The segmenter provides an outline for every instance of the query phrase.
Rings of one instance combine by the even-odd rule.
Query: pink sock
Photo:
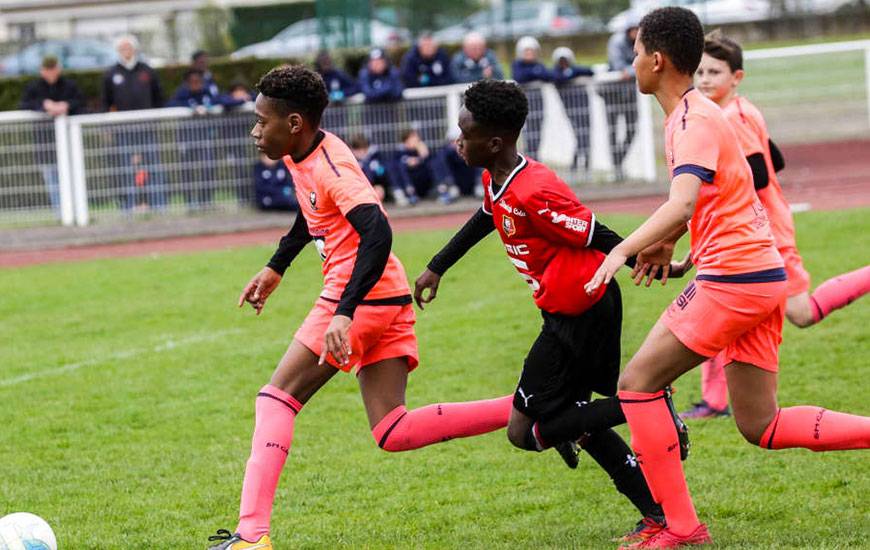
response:
[[[700,524],[690,496],[682,467],[677,430],[664,398],[664,392],[651,393],[619,391],[618,396],[631,432],[631,444],[653,497],[663,508],[669,530],[678,535],[687,535],[693,532]]]
[[[798,406],[780,409],[772,422],[763,435],[759,444],[763,448],[778,450],[788,448],[806,448],[816,452],[823,451],[865,449],[870,448],[870,417],[859,416],[827,410],[816,406]]]
[[[728,406],[728,396],[727,383],[724,371],[725,361],[723,354],[720,354],[704,362],[701,367],[702,398],[712,409],[723,410]]]
[[[293,433],[294,419],[303,406],[295,398],[272,385],[266,385],[260,391],[256,400],[256,420],[252,443],[251,455],[247,462],[242,492],[240,510],[240,520],[236,530],[246,541],[256,541],[262,536],[269,533],[273,501],[280,475],[290,449]]]
[[[501,398],[469,402],[434,404],[408,411],[403,404],[390,412],[372,429],[372,434],[382,449],[393,452],[411,450],[456,438],[468,437],[487,433],[507,426],[513,403],[513,394]]]
[[[813,310],[814,321],[818,322],[833,311],[849,304],[870,291],[870,264],[860,269],[831,278],[817,287],[810,297],[811,301],[815,306]]]

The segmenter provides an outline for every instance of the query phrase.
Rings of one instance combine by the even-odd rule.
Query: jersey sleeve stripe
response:
[[[340,177],[340,173],[335,165],[332,161],[325,147],[323,148],[322,149],[323,153],[329,165],[337,177]]]
[[[713,183],[715,175],[715,171],[693,164],[686,164],[676,167],[673,171],[674,178],[678,175],[686,173],[694,175],[706,183]]]

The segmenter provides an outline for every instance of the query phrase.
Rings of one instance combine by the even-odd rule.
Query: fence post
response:
[[[88,201],[85,174],[85,164],[81,123],[77,122],[76,117],[71,117],[69,127],[69,147],[71,164],[72,182],[72,192],[76,224],[80,226],[86,226],[89,222]]]
[[[56,153],[58,172],[59,197],[61,221],[63,225],[70,226],[74,224],[74,205],[72,185],[72,177],[69,153],[68,124],[68,117],[64,115],[55,118],[54,123]]]

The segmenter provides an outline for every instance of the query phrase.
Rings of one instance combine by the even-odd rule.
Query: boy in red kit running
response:
[[[392,233],[383,208],[349,148],[332,134],[319,129],[321,115],[328,102],[326,88],[319,74],[300,66],[282,66],[267,73],[256,86],[260,92],[255,103],[256,122],[251,134],[260,152],[273,159],[283,159],[292,174],[300,209],[292,229],[284,236],[271,260],[245,287],[239,299],[239,307],[248,302],[259,314],[290,263],[307,243],[313,240],[323,262],[324,288],[274,372],[270,382],[259,391],[256,401],[256,422],[243,484],[238,527],[233,534],[223,529],[208,539],[217,542],[211,550],[272,549],[269,537],[270,519],[276,487],[291,445],[295,418],[307,401],[338,372],[356,368],[360,389],[375,441],[386,451],[405,451],[452,439],[482,434],[507,426],[513,396],[484,401],[438,404],[408,411],[404,403],[408,373],[418,365],[417,342],[413,328],[415,317],[405,273],[400,261],[391,253]]]
[[[817,451],[870,448],[870,418],[835,412],[812,406],[778,408],[776,397],[778,353],[787,292],[786,273],[782,259],[776,250],[765,211],[755,194],[751,171],[733,129],[718,106],[692,87],[692,78],[703,54],[704,34],[698,18],[688,9],[670,7],[654,10],[643,18],[635,44],[637,81],[641,93],[654,94],[665,112],[665,153],[672,180],[669,199],[649,219],[609,253],[585,290],[592,296],[611,279],[629,257],[657,243],[672,244],[688,230],[691,235],[691,258],[699,274],[664,312],[620,377],[618,395],[632,434],[632,445],[654,498],[663,506],[668,527],[629,548],[670,548],[712,542],[707,527],[699,522],[688,491],[680,459],[678,432],[664,398],[666,385],[709,358],[725,350],[727,378],[737,427],[747,440],[766,449],[801,447]]]
[[[696,88],[721,107],[736,133],[742,149],[752,170],[755,189],[768,214],[776,246],[784,260],[788,283],[785,315],[790,322],[801,328],[812,326],[833,311],[847,305],[870,291],[870,265],[825,281],[810,295],[810,276],[804,268],[796,246],[794,224],[789,205],[784,196],[776,175],[784,166],[783,157],[770,137],[763,117],[759,109],[744,97],[737,94],[737,88],[744,77],[742,48],[736,43],[715,30],[706,37],[703,57],[695,76]],[[702,364],[702,401],[685,414],[683,418],[707,418],[728,413],[728,396],[721,358],[717,357]]]

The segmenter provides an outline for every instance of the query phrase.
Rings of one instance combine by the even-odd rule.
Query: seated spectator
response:
[[[410,204],[414,204],[434,190],[440,202],[446,204],[453,202],[459,193],[451,174],[441,158],[431,155],[428,147],[423,141],[415,129],[407,129],[402,134],[402,146],[398,152],[397,169],[401,190],[403,190]],[[396,197],[397,204],[401,204],[401,199]]]
[[[173,107],[189,107],[193,109],[200,115],[219,107],[231,107],[239,105],[245,102],[244,100],[236,99],[228,95],[222,95],[217,91],[217,87],[208,86],[204,73],[200,69],[191,68],[184,72],[183,82],[177,89],[167,105]]]
[[[486,41],[483,35],[477,32],[469,32],[463,40],[462,49],[453,56],[451,63],[451,72],[456,82],[465,83],[475,82],[482,79],[490,78],[500,80],[505,78],[497,58],[493,50],[487,48]]]
[[[593,72],[590,67],[576,64],[573,51],[566,47],[559,47],[554,50],[553,55],[554,66],[553,71],[556,85],[568,118],[572,124],[577,143],[572,164],[573,169],[579,168],[581,158],[583,172],[588,172],[590,167],[589,149],[590,145],[590,123],[588,91],[586,87],[571,85],[571,81],[580,76],[592,76]]]
[[[450,58],[446,52],[429,32],[424,32],[419,38],[416,45],[411,48],[402,59],[401,68],[402,81],[405,87],[409,88],[448,85],[454,82],[450,66]]]
[[[387,190],[391,190],[395,201],[396,180],[394,162],[376,147],[371,146],[366,136],[361,134],[354,137],[350,142],[351,149],[365,175],[376,191],[381,200],[385,199]],[[399,189],[404,198],[404,193]],[[399,205],[408,205],[404,203]]]
[[[52,117],[79,114],[83,107],[83,97],[75,82],[62,76],[62,66],[55,56],[45,56],[42,61],[39,73],[41,78],[29,82],[25,88],[20,104],[21,109],[43,112]],[[60,218],[59,178],[56,157],[49,147],[40,147],[36,149],[37,162],[41,167],[45,187],[51,207],[56,216]],[[41,133],[36,133],[37,139],[40,139]],[[46,141],[42,144],[48,146],[50,142]],[[51,146],[55,143],[51,140]]]
[[[231,99],[240,101],[245,103],[253,101],[255,98],[253,94],[245,83],[237,80],[231,84],[228,91],[228,95]]]
[[[533,36],[524,36],[518,40],[516,48],[516,58],[512,65],[512,77],[518,84],[525,84],[537,82],[552,82],[554,78],[553,72],[546,68],[540,60],[541,48],[539,43]],[[537,152],[540,141],[543,116],[543,99],[540,89],[533,87],[527,87],[526,92],[529,104],[529,110],[523,135],[526,153],[533,158],[537,158]]]
[[[444,164],[449,171],[458,189],[458,194],[466,196],[474,196],[479,198],[483,198],[483,189],[481,181],[482,169],[470,166],[466,163],[464,158],[458,153],[456,141],[460,133],[458,126],[452,126],[447,135],[447,139],[444,147],[440,150],[438,154]]]
[[[353,78],[343,71],[335,67],[332,59],[328,52],[322,50],[317,56],[314,63],[315,70],[320,74],[323,79],[327,89],[330,103],[340,103],[349,97],[354,95],[360,92],[360,86]]]
[[[368,63],[359,73],[359,82],[362,92],[365,96],[366,103],[374,103],[393,102],[401,99],[403,88],[398,69],[392,67],[383,50],[378,48],[370,51]]]
[[[259,160],[254,167],[255,191],[255,206],[261,210],[273,210],[296,211],[298,207],[292,176],[281,160],[272,160],[262,153]]]

